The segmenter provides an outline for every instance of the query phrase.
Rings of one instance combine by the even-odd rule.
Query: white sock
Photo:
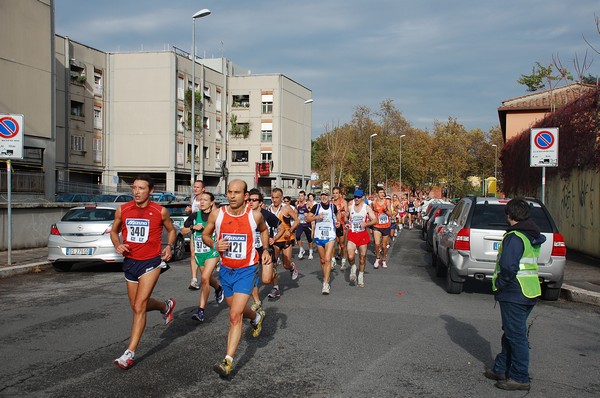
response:
[[[225,357],[226,361],[227,360],[231,363],[233,363],[233,358],[231,356],[227,355]]]
[[[261,318],[261,314],[257,311],[256,312],[256,316],[254,320],[252,322],[253,325],[257,325],[260,321],[262,317]]]

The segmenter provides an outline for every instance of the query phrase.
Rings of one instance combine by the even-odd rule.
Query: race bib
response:
[[[222,238],[228,240],[229,246],[227,250],[223,255],[226,258],[237,260],[241,260],[246,259],[247,247],[247,236],[244,234],[222,234]]]
[[[363,218],[359,216],[358,217],[354,217],[351,222],[351,231],[354,232],[361,232],[365,230],[365,228],[361,227],[361,223],[363,220]]]
[[[259,231],[255,231],[255,248],[259,248],[263,246],[261,239],[261,234]]]
[[[126,241],[134,243],[145,243],[148,241],[150,228],[150,221],[147,219],[126,219],[126,227],[128,232]]]
[[[326,239],[324,240],[330,239],[333,235],[333,229],[331,226],[323,225],[319,225],[316,230],[315,233],[315,238],[322,239]]]
[[[378,214],[378,223],[381,224],[385,224],[387,223],[389,219],[387,214],[383,213],[379,213],[381,214]]]
[[[202,239],[202,235],[197,233],[194,233],[194,243],[195,253],[199,254],[208,252],[212,249],[206,245],[203,241]]]

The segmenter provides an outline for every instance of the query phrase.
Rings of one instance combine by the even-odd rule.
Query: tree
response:
[[[533,92],[544,88],[553,89],[561,80],[571,80],[573,79],[568,70],[561,65],[558,56],[553,57],[553,63],[545,67],[539,62],[536,62],[530,75],[522,75],[517,81],[517,83],[527,86],[527,91]],[[556,69],[556,73],[554,73],[554,69]]]

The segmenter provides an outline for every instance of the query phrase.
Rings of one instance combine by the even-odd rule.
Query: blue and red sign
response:
[[[24,139],[23,122],[23,115],[12,115],[0,114],[0,159],[23,159],[23,143]]]
[[[545,150],[551,148],[554,143],[555,139],[554,134],[549,131],[545,130],[537,133],[534,138],[534,142],[536,146],[540,149]]]
[[[558,167],[558,128],[532,128],[530,136],[531,141],[530,150],[530,167]]]

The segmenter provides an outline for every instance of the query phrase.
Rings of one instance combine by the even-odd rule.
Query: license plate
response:
[[[180,220],[175,220],[173,223],[180,229],[182,229],[184,226],[184,221]]]
[[[66,254],[69,255],[92,255],[93,249],[91,248],[67,248],[66,250]]]
[[[500,242],[494,242],[493,245],[493,249],[494,251],[498,251]]]

